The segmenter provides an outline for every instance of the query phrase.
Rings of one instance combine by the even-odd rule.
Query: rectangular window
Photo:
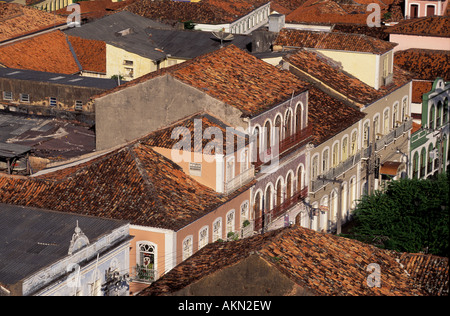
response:
[[[29,94],[20,94],[20,102],[30,102]]]
[[[129,66],[133,66],[133,61],[128,60],[124,60],[123,63],[123,65]]]
[[[49,101],[50,106],[55,107],[56,107],[57,103],[57,99],[55,97],[51,97],[50,96]]]
[[[133,68],[125,67],[125,76],[132,78],[133,78],[134,72]]]
[[[6,100],[13,100],[13,93],[9,91],[4,91],[3,94],[3,99]]]
[[[202,167],[201,163],[194,163],[190,162],[189,165],[189,174],[192,175],[197,176],[201,176],[202,174]]]
[[[78,100],[75,102],[75,110],[78,111],[82,111],[83,109],[83,102]]]

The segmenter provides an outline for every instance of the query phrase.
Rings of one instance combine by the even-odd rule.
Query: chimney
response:
[[[279,33],[281,29],[283,29],[285,25],[285,15],[279,13],[275,11],[269,15],[269,31],[272,32]]]

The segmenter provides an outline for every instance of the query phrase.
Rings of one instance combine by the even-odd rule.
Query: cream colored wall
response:
[[[411,48],[427,49],[442,50],[450,50],[450,39],[447,37],[418,36],[416,35],[391,34],[389,35],[389,41],[395,43],[400,44],[394,48],[394,53],[397,51],[410,49]]]
[[[376,71],[377,67],[376,62],[376,57],[377,55],[369,53],[363,53],[343,51],[325,50],[319,49],[315,50],[330,58],[341,63],[344,70],[358,78],[358,79],[371,86],[374,87],[376,86]]]
[[[196,154],[192,152],[185,152],[185,154],[190,155],[190,160],[187,159],[177,163],[181,167],[185,173],[194,179],[198,182],[215,190],[216,190],[216,164],[215,157],[210,155]],[[197,162],[201,163],[202,167],[201,176],[191,175],[189,169],[189,162]],[[163,148],[159,147],[153,147],[153,151],[154,150],[172,161],[172,149]],[[198,155],[198,157],[194,156]]]
[[[156,64],[152,60],[133,53],[127,51],[121,48],[116,47],[106,43],[106,77],[109,78],[114,75],[120,75],[124,76],[124,80],[130,80],[135,79],[148,73],[157,70]],[[124,64],[124,60],[128,60],[133,61],[133,78],[127,77],[125,67],[129,67]]]

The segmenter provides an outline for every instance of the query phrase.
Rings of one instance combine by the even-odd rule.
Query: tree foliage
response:
[[[426,252],[442,256],[449,256],[449,175],[442,174],[435,179],[420,180],[414,179],[404,179],[391,182],[385,191],[377,191],[373,194],[364,196],[355,210],[355,225],[348,237],[371,243],[382,248],[405,252]]]

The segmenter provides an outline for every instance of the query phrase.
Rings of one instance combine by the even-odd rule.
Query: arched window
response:
[[[272,209],[272,186],[270,185],[268,185],[266,189],[265,198],[264,205],[265,203],[265,212],[266,212]]]
[[[255,199],[253,207],[253,218],[256,219],[260,217],[261,217],[262,211],[262,200],[261,193],[259,192],[257,192],[255,196]]]
[[[249,207],[249,201],[245,201],[242,205],[241,203],[241,224],[247,220],[250,220]]]
[[[214,242],[220,239],[222,239],[222,218],[217,218],[213,223],[213,238],[212,242]]]
[[[319,173],[319,155],[315,155],[312,160],[312,164],[311,175],[312,179],[316,179]]]
[[[298,191],[304,188],[305,184],[304,183],[304,169],[302,165],[301,164],[298,168],[297,173],[297,191]]]
[[[370,139],[369,132],[369,127],[370,123],[369,122],[365,122],[364,124],[363,131],[363,148],[367,148],[369,145],[369,137]]]
[[[260,149],[260,131],[259,127],[255,127],[254,132],[254,139],[255,143],[254,147],[256,151],[256,153],[259,157]]]
[[[345,161],[348,157],[348,138],[347,136],[343,138],[342,143],[342,161]]]
[[[434,103],[431,107],[429,117],[429,127],[430,129],[434,129],[435,127],[434,121],[435,115],[435,107]]]
[[[440,100],[437,105],[437,109],[436,122],[436,128],[439,128],[441,125],[442,110],[443,110],[442,102]]]
[[[271,125],[270,121],[267,121],[264,126],[265,140],[265,148],[266,150],[270,148],[271,148],[272,144],[271,139]]]
[[[427,169],[427,173],[431,173],[433,170],[433,159],[432,155],[433,151],[433,145],[434,144],[430,143],[428,149],[428,158]]]
[[[402,101],[402,121],[406,121],[408,113],[408,99],[406,96]]]
[[[426,149],[424,148],[422,148],[420,158],[420,173],[419,177],[425,177],[426,173],[425,174],[426,168]]]
[[[334,223],[338,222],[337,221],[338,202],[338,196],[336,191],[333,191],[331,194],[330,212],[330,216],[329,220]]]
[[[335,143],[333,146],[332,161],[332,167],[335,168],[339,163],[339,143]]]
[[[390,129],[389,126],[389,109],[386,109],[383,114],[383,123],[384,127],[383,134],[386,135],[388,134]]]
[[[193,253],[193,237],[191,236],[189,236],[185,238],[183,242],[183,250],[182,259],[183,261],[190,257]]]
[[[283,139],[282,132],[282,120],[280,115],[278,115],[275,120],[275,133],[278,132],[278,140],[275,140],[279,142],[280,141]]]
[[[330,150],[326,149],[323,151],[322,158],[322,173],[323,173],[327,172],[329,167],[328,163],[329,159],[329,151]]]
[[[380,125],[379,119],[380,117],[378,113],[374,118],[373,127],[374,125],[373,129],[374,127],[375,138],[378,138],[376,137],[377,135],[375,134],[379,133]]]
[[[282,202],[282,181],[283,180],[279,179],[276,184],[276,193],[275,202],[275,206],[279,206]]]
[[[355,131],[352,133],[351,140],[351,156],[352,156],[356,155],[357,149],[357,131]]]
[[[292,132],[292,117],[291,112],[289,109],[286,113],[285,124],[285,138],[291,136]]]
[[[154,271],[156,270],[156,266],[157,258],[156,245],[149,242],[140,242],[137,246],[138,252],[139,250],[138,256],[138,260],[140,277],[141,275],[144,279],[148,279],[153,280],[155,275]]]
[[[292,174],[290,171],[287,176],[286,183],[286,197],[289,198],[292,196],[293,192],[293,179]]]
[[[199,250],[208,244],[209,240],[209,228],[208,226],[204,226],[199,232],[199,246],[198,248]]]
[[[393,106],[393,112],[392,127],[393,129],[397,127],[398,115],[398,103],[395,103]]]
[[[229,211],[226,216],[226,234],[228,235],[229,232],[235,232],[235,211],[234,209],[230,211]]]
[[[419,172],[418,174],[419,166],[419,155],[416,151],[413,157],[413,178],[418,179],[419,177]]]
[[[299,103],[297,104],[296,113],[296,132],[300,132],[302,128],[302,122],[303,108],[301,103]]]

